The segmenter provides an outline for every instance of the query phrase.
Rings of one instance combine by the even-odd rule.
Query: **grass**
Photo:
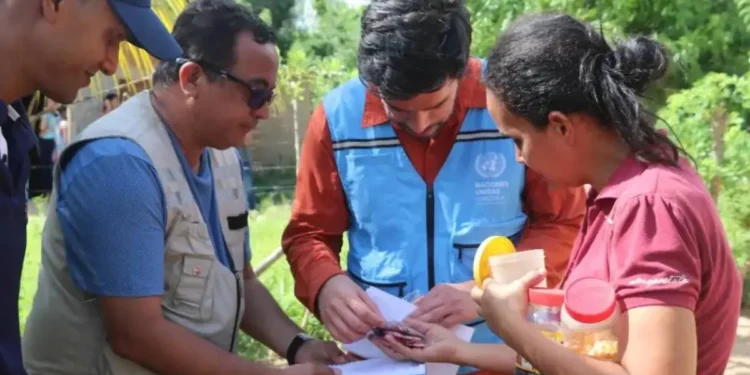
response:
[[[287,200],[280,203],[278,197],[274,199],[265,199],[253,213],[250,218],[252,258],[251,264],[256,267],[274,250],[279,247],[281,235],[286,225],[290,215],[290,206]],[[310,314],[306,313],[306,309],[298,302],[293,293],[293,281],[288,265],[283,256],[259,277],[276,299],[283,310],[309,334],[326,339],[330,337],[317,319]],[[23,276],[19,301],[21,325],[23,330],[37,287],[37,280],[41,257],[41,236],[44,223],[44,217],[40,215],[32,215],[29,219],[27,252],[24,264]],[[238,353],[247,358],[257,360],[273,360],[278,358],[263,346],[242,333],[239,338]],[[36,202],[38,207],[41,202]]]

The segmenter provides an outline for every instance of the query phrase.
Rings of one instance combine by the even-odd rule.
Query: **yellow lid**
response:
[[[506,237],[502,236],[491,236],[484,240],[480,245],[474,258],[473,271],[474,280],[477,286],[481,287],[485,279],[490,276],[489,258],[496,256],[510,254],[516,251],[512,241]]]

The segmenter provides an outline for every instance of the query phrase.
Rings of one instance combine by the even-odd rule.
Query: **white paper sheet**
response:
[[[331,367],[341,370],[341,375],[421,375],[425,373],[426,369],[424,364],[408,362],[398,362],[385,358],[377,358],[354,362],[342,365],[335,365]]]
[[[416,309],[416,306],[406,301],[394,296],[374,287],[370,287],[365,291],[377,306],[386,321],[402,321],[412,312]],[[344,345],[344,349],[367,359],[385,359],[389,362],[398,363],[398,362],[391,360],[376,346],[371,342],[365,338],[356,342]],[[458,365],[439,363],[427,363],[425,369],[427,375],[455,375],[459,369]],[[464,325],[459,325],[455,330],[457,336],[461,339],[468,342],[471,338],[475,329]]]

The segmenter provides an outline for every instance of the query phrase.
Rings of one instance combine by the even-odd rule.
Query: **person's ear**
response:
[[[571,117],[559,111],[553,111],[548,114],[548,124],[547,131],[551,132],[553,133],[567,144],[573,145],[576,131]]]
[[[198,91],[198,86],[205,76],[204,70],[197,64],[191,61],[183,64],[180,68],[178,75],[180,87],[187,96],[193,97],[197,95]]]
[[[63,0],[41,0],[41,12],[44,19],[48,22],[53,23],[57,22],[60,13],[61,7],[67,6],[69,1]]]

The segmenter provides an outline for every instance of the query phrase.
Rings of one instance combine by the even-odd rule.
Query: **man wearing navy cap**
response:
[[[109,75],[116,72],[120,42],[127,40],[145,49],[158,59],[173,59],[183,54],[179,46],[151,9],[151,0],[0,0],[0,133],[0,374],[24,374],[21,358],[18,301],[21,274],[26,244],[27,200],[26,188],[30,169],[29,153],[36,141],[20,98],[38,91],[61,104],[71,103],[76,97],[78,90],[89,85],[92,76],[99,71]]]
[[[250,263],[248,212],[238,151],[249,133],[268,117],[278,78],[279,58],[273,29],[249,9],[232,0],[192,0],[175,21],[173,35],[186,53],[181,58],[159,62],[153,77],[153,89],[142,91],[85,128],[60,155],[42,238],[42,262],[37,290],[22,339],[24,364],[29,375],[77,375],[84,374],[131,375],[202,375],[206,374],[335,375],[329,364],[350,360],[334,343],[311,338],[287,316],[256,275]],[[242,331],[287,360],[290,366],[279,369],[241,357],[237,351]]]

